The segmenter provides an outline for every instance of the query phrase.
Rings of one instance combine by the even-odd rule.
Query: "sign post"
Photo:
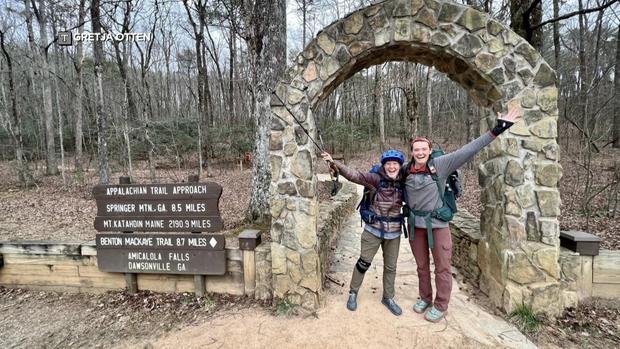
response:
[[[200,275],[196,274],[195,276],[194,274],[194,287],[196,296],[201,297],[205,296],[206,290],[206,279],[204,275]],[[191,183],[198,183],[199,181],[199,175],[191,175],[189,176],[188,177],[188,182]],[[196,233],[200,234],[200,232],[195,232],[195,231],[191,233]]]
[[[138,289],[137,284],[137,274],[133,273],[125,273],[125,281],[128,292],[132,294],[137,293]],[[132,179],[128,176],[122,176],[120,177],[119,178],[119,184],[130,184]],[[126,234],[134,233],[131,231],[123,231],[123,233],[128,233]]]
[[[97,214],[94,224],[96,230],[100,232],[123,232],[119,234],[97,234],[96,239],[99,270],[109,272],[124,272],[129,292],[137,292],[137,273],[189,274],[194,276],[195,291],[197,296],[204,296],[206,289],[205,275],[223,275],[226,271],[226,261],[225,240],[223,235],[211,234],[223,229],[223,223],[219,211],[219,199],[223,190],[219,184],[211,182],[199,183],[199,176],[188,176],[188,183],[164,184],[131,184],[130,178],[125,176],[121,177],[118,185],[97,185],[92,189],[97,205]],[[134,234],[134,232],[147,232],[150,234]]]

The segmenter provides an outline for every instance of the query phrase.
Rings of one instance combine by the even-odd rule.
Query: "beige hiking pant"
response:
[[[361,249],[360,258],[367,263],[371,263],[379,248],[381,246],[383,253],[384,264],[383,273],[383,298],[393,298],[395,294],[395,281],[397,261],[399,253],[400,237],[388,240],[379,238],[365,230],[364,230],[361,237]],[[357,292],[361,286],[365,275],[359,271],[355,265],[351,281],[350,289]]]

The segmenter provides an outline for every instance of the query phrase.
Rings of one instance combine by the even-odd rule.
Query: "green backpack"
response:
[[[446,185],[444,189],[440,188],[438,178],[434,168],[434,162],[433,160],[441,156],[445,155],[444,151],[439,148],[432,150],[428,165],[431,172],[431,177],[437,184],[440,196],[443,202],[443,207],[447,207],[451,213],[445,213],[445,219],[440,219],[447,222],[451,221],[454,215],[457,211],[457,206],[456,201],[462,194],[462,184],[458,169],[449,175],[446,181]]]

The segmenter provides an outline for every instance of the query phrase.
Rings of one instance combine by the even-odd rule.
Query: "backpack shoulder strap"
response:
[[[434,159],[430,159],[427,166],[429,167],[430,176],[436,184],[439,192],[439,195],[442,201],[442,203],[446,203],[444,201],[444,192],[443,188],[441,188],[439,181],[438,176],[435,170],[434,169]]]

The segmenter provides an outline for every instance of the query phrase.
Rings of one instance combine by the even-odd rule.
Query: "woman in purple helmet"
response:
[[[404,162],[404,154],[397,150],[388,150],[381,155],[381,167],[375,172],[363,172],[350,168],[339,162],[333,160],[330,154],[324,152],[321,155],[331,168],[337,171],[352,182],[365,186],[374,197],[370,202],[369,209],[371,218],[364,218],[366,223],[361,238],[361,253],[353,271],[347,305],[348,310],[355,311],[357,307],[357,295],[365,274],[379,248],[382,248],[384,261],[383,280],[383,297],[381,302],[395,315],[402,315],[401,307],[394,301],[396,266],[399,253],[400,238],[403,222],[401,211],[403,200],[403,177],[400,170]]]

